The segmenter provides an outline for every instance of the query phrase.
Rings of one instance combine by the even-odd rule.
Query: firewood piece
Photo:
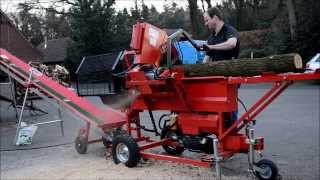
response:
[[[291,54],[274,55],[262,58],[256,58],[252,59],[248,58],[228,60],[218,61],[208,63],[204,64],[192,64],[176,66],[174,67],[184,68],[185,76],[190,77],[213,76],[251,76],[260,75],[264,73],[270,73],[268,72],[276,73],[297,72],[303,68],[303,62],[301,56],[298,54],[293,53]]]

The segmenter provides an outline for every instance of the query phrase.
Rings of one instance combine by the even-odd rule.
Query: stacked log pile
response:
[[[276,73],[297,72],[303,70],[303,62],[301,56],[298,54],[292,53],[294,54],[289,54],[275,55],[262,58],[258,58],[250,59],[249,58],[239,59],[227,60],[212,62],[204,64],[191,64],[179,66],[175,66],[173,67],[184,68],[185,76],[190,77],[216,76],[253,76],[260,75],[266,73]]]

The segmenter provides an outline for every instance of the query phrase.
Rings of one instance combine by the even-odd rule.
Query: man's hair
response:
[[[210,18],[212,18],[216,15],[219,19],[223,20],[223,15],[221,11],[217,8],[215,7],[210,7],[212,8],[208,8],[207,13],[208,14]]]

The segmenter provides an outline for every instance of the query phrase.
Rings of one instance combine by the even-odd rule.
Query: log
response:
[[[174,66],[174,68],[184,68],[185,76],[190,77],[215,76],[253,76],[260,75],[264,73],[276,73],[297,72],[303,69],[303,63],[302,59],[300,55],[295,53],[290,54],[274,55],[262,58],[256,58],[252,59],[248,58],[228,60],[217,61],[204,64],[190,64],[186,65]]]

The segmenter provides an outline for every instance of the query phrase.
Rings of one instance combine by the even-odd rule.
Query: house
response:
[[[32,61],[39,62],[43,59],[42,58],[41,52],[34,47],[33,46],[22,34],[12,22],[9,18],[4,12],[0,10],[0,47],[5,49],[9,51],[10,53],[27,62]]]
[[[70,45],[72,42],[72,40],[68,37],[64,37],[66,38],[62,38],[49,40],[46,42],[44,42],[37,46],[37,49],[42,52],[43,58],[43,63],[48,65],[61,64],[63,63],[67,56],[67,49]]]

